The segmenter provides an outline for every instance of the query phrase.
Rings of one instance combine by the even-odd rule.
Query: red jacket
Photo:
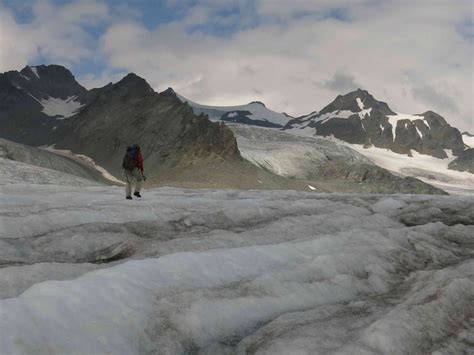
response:
[[[136,157],[136,166],[141,170],[142,174],[144,170],[143,157],[140,151],[138,151]]]

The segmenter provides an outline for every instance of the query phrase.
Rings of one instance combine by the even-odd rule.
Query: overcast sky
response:
[[[421,113],[430,109],[440,113],[452,124],[463,130],[474,132],[473,105],[474,98],[473,41],[473,0],[193,0],[136,0],[128,1],[74,0],[70,1],[0,0],[0,72],[20,69],[28,64],[63,64],[71,70],[81,84],[89,88],[120,80],[129,71],[144,77],[158,92],[170,87],[197,103],[216,105],[242,104],[256,100],[263,101],[269,108],[296,116],[319,110],[339,95],[359,88],[366,89],[379,100],[386,101],[394,111],[405,113]]]

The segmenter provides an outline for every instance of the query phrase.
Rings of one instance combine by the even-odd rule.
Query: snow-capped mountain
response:
[[[55,65],[27,66],[20,71],[10,71],[0,75],[0,129],[2,137],[23,143],[34,145],[46,144],[59,135],[64,124],[63,120],[78,113],[90,99],[88,91],[79,84],[69,70],[61,66]]]
[[[239,123],[264,127],[277,128],[281,128],[287,124],[289,120],[293,118],[285,113],[279,113],[269,109],[261,102],[255,101],[245,105],[231,106],[216,106],[202,105],[194,102],[178,94],[175,95],[183,102],[187,102],[196,114],[207,114],[211,120],[216,121],[220,120],[226,122]]]
[[[462,137],[459,130],[449,125],[443,117],[431,111],[415,115],[396,113],[384,102],[379,101],[366,91],[358,89],[343,96],[339,95],[335,100],[318,112],[290,120],[284,129],[301,134],[327,136],[333,136],[349,143],[361,144],[390,149],[397,153],[410,154],[411,150],[441,158],[447,158],[446,149],[451,150],[455,156],[465,149]]]

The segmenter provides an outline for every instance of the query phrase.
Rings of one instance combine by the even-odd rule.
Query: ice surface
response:
[[[343,145],[337,144],[321,137],[308,137],[296,136],[285,131],[284,132],[273,129],[231,124],[229,126],[233,131],[237,139],[239,149],[243,157],[258,166],[262,167],[279,175],[293,177],[310,177],[318,174],[319,165],[329,159],[343,161],[347,164],[360,164],[365,163],[370,164],[370,161],[362,155]]]
[[[472,349],[472,315],[474,311],[474,198],[467,196],[364,195],[322,194],[288,191],[188,190],[170,188],[144,190],[142,200],[124,200],[122,188],[99,186],[86,187],[18,184],[0,186],[0,266],[0,303],[0,354],[30,353],[43,354],[88,353],[138,354],[143,353],[261,354],[366,353],[469,353]],[[113,254],[120,245],[128,245],[127,253]]]
[[[76,102],[77,96],[71,96],[66,99],[63,99],[51,97],[39,101],[43,106],[42,112],[52,117],[56,117],[58,119],[62,119],[70,117],[77,113],[79,109],[84,105],[77,101]]]

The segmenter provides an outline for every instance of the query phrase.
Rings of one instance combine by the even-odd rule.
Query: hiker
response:
[[[141,152],[140,146],[138,144],[134,144],[134,145],[127,147],[126,153],[124,157],[122,166],[125,171],[126,185],[126,199],[132,199],[131,193],[132,187],[132,182],[134,178],[136,181],[136,185],[135,189],[134,196],[141,198],[140,190],[141,190],[143,180],[147,178],[143,174],[144,169],[143,162],[143,158]]]

